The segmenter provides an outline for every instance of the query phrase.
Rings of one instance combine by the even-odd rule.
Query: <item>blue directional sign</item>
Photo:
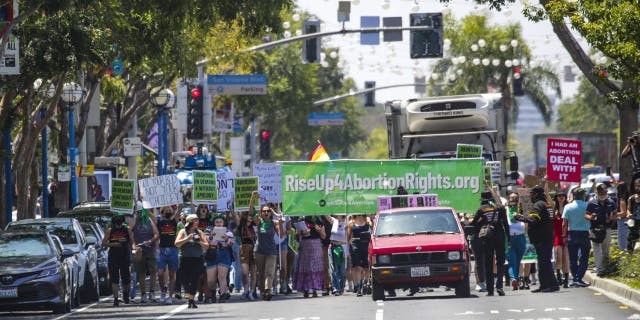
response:
[[[229,75],[207,75],[207,83],[210,94],[217,95],[217,94],[234,95],[265,95],[267,92],[267,78],[265,74],[256,74],[244,75],[233,74]]]
[[[344,113],[340,112],[334,113],[313,113],[309,114],[308,121],[308,126],[322,126],[326,125],[333,126],[339,126],[343,125],[345,120],[344,117]]]

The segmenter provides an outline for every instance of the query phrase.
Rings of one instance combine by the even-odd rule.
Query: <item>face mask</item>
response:
[[[166,214],[165,212],[165,219],[170,219],[172,217],[172,213],[171,212],[167,212]]]

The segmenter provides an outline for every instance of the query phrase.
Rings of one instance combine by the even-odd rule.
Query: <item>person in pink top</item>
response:
[[[555,258],[556,274],[558,285],[562,284],[564,288],[568,288],[569,266],[569,258],[567,237],[563,233],[563,220],[562,216],[564,208],[568,202],[566,192],[562,191],[558,191],[554,197],[554,212],[553,216],[554,232],[554,248]]]

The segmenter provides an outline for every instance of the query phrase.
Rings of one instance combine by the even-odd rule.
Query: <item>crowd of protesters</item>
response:
[[[291,294],[295,291],[306,298],[342,294],[349,290],[360,296],[367,290],[368,266],[367,249],[371,238],[372,222],[366,215],[349,217],[338,215],[291,217],[283,215],[276,204],[257,205],[260,194],[253,192],[247,211],[238,212],[232,211],[215,213],[209,205],[171,206],[154,209],[143,209],[140,202],[133,216],[115,215],[102,243],[109,248],[109,270],[115,307],[122,302],[127,304],[134,299],[139,303],[173,304],[175,300],[185,300],[189,308],[197,308],[199,303],[221,303],[231,298],[234,291],[238,298],[246,301],[271,300],[274,294]],[[154,293],[159,288],[159,297]]]

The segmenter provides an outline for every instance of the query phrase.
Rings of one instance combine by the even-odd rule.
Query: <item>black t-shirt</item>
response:
[[[609,198],[607,198],[602,204],[596,199],[589,201],[587,205],[586,212],[595,213],[597,218],[590,221],[592,227],[599,225],[603,225],[607,226],[606,219],[610,217],[615,211],[616,204]]]
[[[497,227],[497,231],[502,233],[504,230],[504,234],[509,234],[509,227],[507,219],[506,211],[504,207],[496,207],[492,205],[488,204],[483,204],[476,213],[472,222],[473,225],[482,226],[490,223]],[[480,223],[480,218],[483,218],[481,222]]]
[[[160,242],[159,246],[163,248],[170,247],[175,247],[175,242],[177,231],[177,222],[174,220],[163,219],[158,222],[158,227]]]
[[[118,259],[126,259],[130,256],[131,248],[131,240],[129,236],[128,229],[124,227],[117,228],[113,227],[110,232],[109,243],[119,243],[121,246],[114,247],[110,247],[108,252],[108,256],[110,261]]]

